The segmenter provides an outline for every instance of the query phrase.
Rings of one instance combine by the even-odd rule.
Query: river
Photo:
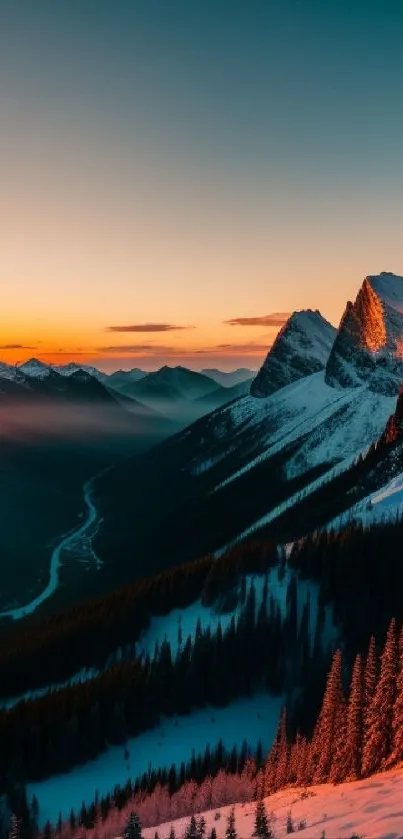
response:
[[[91,542],[96,532],[97,525],[99,525],[98,514],[92,498],[92,486],[95,480],[112,467],[107,467],[88,480],[83,486],[83,496],[86,508],[86,514],[84,522],[63,536],[61,540],[53,550],[50,560],[49,579],[45,588],[34,599],[22,606],[0,612],[0,618],[9,617],[17,621],[31,614],[58,589],[59,581],[59,575],[62,563],[61,558],[63,552],[70,550],[75,552],[79,550],[83,551],[84,540],[86,540],[84,551],[91,553],[92,558],[98,566],[100,562],[93,551]]]

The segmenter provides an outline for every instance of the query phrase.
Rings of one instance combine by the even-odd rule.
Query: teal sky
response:
[[[403,274],[402,230],[403,160],[403,2],[394,0],[151,0],[0,0],[1,195],[0,260],[3,291],[0,319],[3,346],[16,346],[13,357],[35,354],[99,357],[108,366],[150,366],[174,358],[200,367],[221,359],[223,367],[246,362],[256,367],[275,334],[274,327],[227,325],[223,321],[317,307],[336,324],[348,298],[354,297],[365,274],[388,270]],[[139,325],[152,323],[194,328],[140,332]],[[123,332],[105,334],[109,326],[126,326]],[[196,353],[209,350],[199,365]]]

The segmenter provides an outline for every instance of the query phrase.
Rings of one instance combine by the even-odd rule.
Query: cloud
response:
[[[227,343],[203,348],[175,347],[167,345],[153,344],[115,345],[98,347],[96,352],[103,353],[118,354],[122,355],[127,354],[132,354],[156,357],[164,356],[173,358],[178,357],[182,358],[186,356],[193,357],[201,354],[210,355],[215,355],[231,353],[235,355],[251,353],[253,354],[266,353],[270,347],[270,342],[260,343],[248,342],[250,343],[236,344]]]
[[[233,326],[248,326],[271,327],[279,327],[283,326],[290,316],[290,313],[273,313],[265,316],[251,317],[240,317],[224,321],[225,324]]]
[[[270,348],[271,345],[268,343],[260,344],[252,342],[241,344],[220,344],[213,347],[196,350],[195,352],[199,354],[204,354],[219,353],[223,351],[234,353],[234,354],[257,353],[267,352]]]
[[[15,350],[32,350],[36,349],[36,346],[29,346],[18,344],[7,344],[5,345],[0,345],[0,351]]]
[[[185,350],[180,350],[174,347],[170,346],[155,344],[154,345],[148,344],[132,344],[127,345],[115,345],[98,347],[96,352],[117,353],[135,353],[163,354],[182,353],[187,351]]]
[[[166,332],[178,330],[186,330],[196,328],[193,326],[183,326],[164,323],[147,323],[143,324],[109,326],[106,331],[117,333],[143,333]]]
[[[74,349],[70,350],[66,350],[61,348],[53,351],[40,351],[40,358],[50,357],[57,356],[67,356],[69,357],[78,355],[82,355],[87,356],[96,353],[92,353],[91,350],[86,351],[82,350],[76,350]]]

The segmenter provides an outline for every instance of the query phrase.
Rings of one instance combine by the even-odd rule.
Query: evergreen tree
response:
[[[287,815],[286,830],[286,834],[290,834],[294,832],[294,827],[290,810]]]
[[[75,831],[77,822],[74,810],[72,809],[71,808],[69,820],[70,824],[70,829],[72,833]]]
[[[264,772],[263,790],[265,795],[269,795],[278,789],[286,776],[288,761],[288,749],[286,729],[286,709],[284,708],[281,713],[277,731],[274,741],[265,763]]]
[[[139,817],[137,813],[132,811],[129,816],[127,824],[123,835],[123,839],[142,839],[141,829],[141,825]]]
[[[206,831],[206,824],[205,817],[202,815],[199,820],[198,825],[198,837],[200,837],[200,839],[203,839],[204,836]]]
[[[354,780],[360,777],[363,740],[364,693],[363,668],[363,662],[360,654],[358,654],[354,663],[349,696],[347,714],[347,724],[345,750],[345,765],[344,780]]]
[[[230,812],[227,819],[227,825],[225,835],[227,839],[237,839],[237,836],[235,824],[235,811],[234,806]]]
[[[391,766],[403,760],[403,626],[399,636],[398,653],[398,670],[396,696],[393,708],[392,719],[392,739],[390,755],[385,764]]]
[[[397,667],[397,645],[395,620],[392,619],[389,626],[385,644],[381,657],[380,673],[373,698],[368,709],[362,759],[362,775],[371,775],[381,768],[385,758],[389,755],[392,742],[392,725],[393,709],[396,697]]]
[[[287,784],[288,780],[289,762],[289,757],[290,753],[287,735],[287,718],[286,709],[284,709],[281,716],[280,723],[278,744],[277,763],[275,771],[275,789],[280,789]]]
[[[214,826],[211,831],[209,839],[217,839],[217,836],[216,829]]]
[[[195,816],[193,814],[190,819],[190,821],[185,833],[185,839],[198,839],[198,830]]]
[[[11,818],[11,822],[9,834],[9,839],[19,839],[20,832],[19,829],[19,821],[16,815],[12,814]]]
[[[271,839],[272,835],[272,832],[269,825],[269,822],[265,807],[264,802],[262,798],[260,798],[257,803],[256,807],[255,820],[255,829],[253,835],[261,839]]]
[[[328,677],[322,705],[315,728],[311,744],[312,779],[314,783],[322,783],[327,781],[330,771],[337,734],[337,723],[339,723],[344,700],[343,696],[341,679],[342,663],[342,656],[339,649],[334,654],[331,668]]]
[[[309,779],[310,771],[310,744],[306,737],[302,737],[300,745],[300,752],[297,767],[297,776],[296,781],[299,786],[303,786],[307,784]]]
[[[364,682],[363,689],[364,693],[363,700],[363,726],[366,730],[368,726],[368,718],[369,710],[375,691],[377,679],[377,660],[376,655],[375,640],[374,636],[371,636],[364,671]]]
[[[173,825],[171,825],[169,836],[169,839],[176,839],[176,836],[175,831]]]
[[[343,695],[336,710],[336,714],[334,730],[334,738],[330,770],[328,776],[328,780],[334,783],[339,783],[345,778],[346,768],[346,754],[347,732],[347,706]]]

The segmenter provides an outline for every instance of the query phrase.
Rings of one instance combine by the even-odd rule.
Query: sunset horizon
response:
[[[353,300],[365,274],[401,267],[401,142],[403,118],[395,103],[399,93],[401,13],[375,2],[370,15],[362,3],[272,2],[184,2],[87,0],[85,4],[22,1],[23,13],[7,0],[1,7],[0,62],[4,92],[0,152],[2,176],[0,247],[3,284],[0,317],[0,357],[12,364],[33,356],[59,364],[65,359],[119,368],[133,363],[153,368],[172,361],[202,368],[207,363],[233,367],[262,361],[282,324],[276,316],[307,308],[319,309],[326,319],[338,326],[347,299]]]

